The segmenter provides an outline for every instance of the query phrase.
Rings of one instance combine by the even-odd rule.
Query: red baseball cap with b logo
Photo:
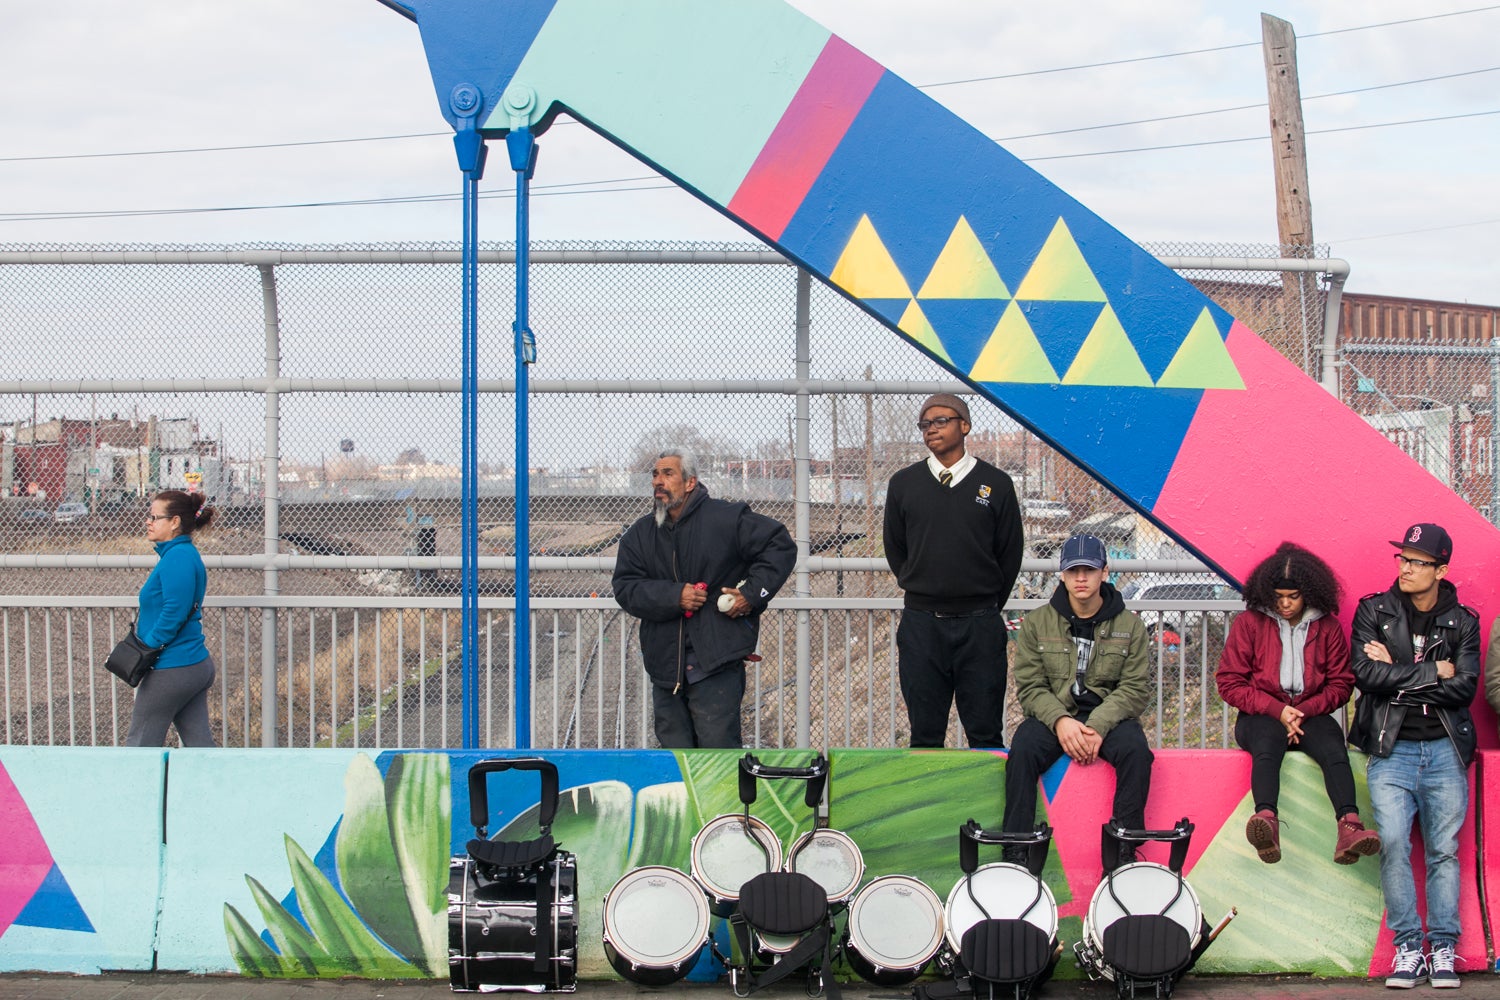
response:
[[[1450,563],[1452,552],[1452,542],[1450,536],[1443,527],[1432,523],[1417,523],[1407,529],[1402,540],[1389,543],[1398,548],[1408,548],[1423,552],[1434,557],[1441,566]]]

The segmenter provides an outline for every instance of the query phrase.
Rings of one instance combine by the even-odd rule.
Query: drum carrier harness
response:
[[[729,919],[743,964],[728,962],[731,986],[736,996],[745,997],[800,970],[807,974],[809,997],[826,993],[830,1000],[839,1000],[838,988],[831,970],[836,939],[826,889],[811,877],[796,871],[766,871],[751,878],[741,888],[737,911]],[[761,763],[749,752],[739,762],[738,785],[749,837],[749,808],[757,798],[757,779],[806,781],[805,804],[813,811],[814,829],[822,828],[818,810],[828,778],[828,762],[820,752],[806,768],[771,767]],[[753,932],[782,936],[801,936],[796,945],[767,965],[758,962]]]

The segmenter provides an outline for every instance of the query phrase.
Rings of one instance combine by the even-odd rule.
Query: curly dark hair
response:
[[[1294,581],[1308,606],[1330,616],[1338,613],[1342,592],[1340,581],[1330,566],[1314,553],[1294,543],[1284,541],[1272,555],[1261,562],[1251,572],[1243,590],[1243,597],[1248,608],[1274,608],[1278,586],[1285,590],[1284,580]]]

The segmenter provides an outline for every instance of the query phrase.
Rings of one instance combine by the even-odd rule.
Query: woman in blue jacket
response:
[[[155,666],[138,685],[126,746],[163,746],[169,725],[175,725],[182,747],[216,747],[208,716],[207,695],[215,675],[215,665],[204,642],[200,613],[206,589],[206,570],[192,539],[193,532],[209,527],[213,514],[203,495],[168,489],[155,495],[148,514],[146,536],[153,544],[159,559],[140,592],[136,633],[146,645],[164,648]]]

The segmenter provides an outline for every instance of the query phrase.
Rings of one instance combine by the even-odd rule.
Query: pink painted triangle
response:
[[[0,843],[0,935],[4,934],[43,883],[54,862],[47,845],[26,803],[2,764],[0,764],[0,829],[6,832]]]
[[[1250,755],[1220,751],[1156,750],[1145,820],[1151,829],[1168,829],[1185,816],[1196,825],[1183,873],[1188,874],[1249,791]],[[1059,916],[1084,916],[1102,873],[1101,827],[1110,817],[1114,791],[1114,770],[1103,761],[1081,767],[1064,758],[1055,767],[1066,768],[1047,807],[1050,816],[1066,817],[1066,822],[1054,822],[1054,844],[1068,882],[1072,900],[1059,906]],[[1168,848],[1162,843],[1145,846],[1141,859],[1166,864]],[[1206,774],[1213,774],[1213,782],[1202,781]],[[1044,779],[1044,787],[1053,783]]]

